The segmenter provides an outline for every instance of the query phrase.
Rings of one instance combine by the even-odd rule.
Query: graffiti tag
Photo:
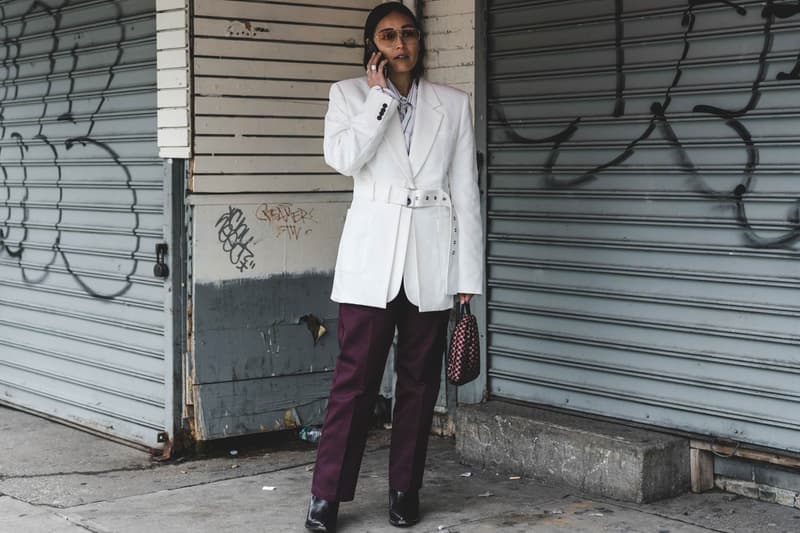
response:
[[[107,94],[115,83],[116,71],[122,60],[128,25],[123,20],[123,8],[119,0],[107,3],[115,10],[115,44],[109,41],[110,51],[104,63],[97,63],[99,90],[96,104],[84,101],[80,121],[74,114],[74,96],[79,88],[73,76],[78,70],[80,49],[94,45],[79,35],[70,47],[64,45],[66,33],[63,23],[65,10],[73,9],[68,0],[47,3],[36,0],[20,16],[7,13],[7,2],[0,6],[0,20],[17,17],[19,21],[6,28],[0,46],[4,48],[5,75],[0,94],[0,153],[4,162],[0,167],[0,237],[0,262],[14,263],[26,284],[43,284],[53,272],[68,273],[84,292],[94,298],[110,300],[123,296],[132,288],[141,258],[142,234],[138,194],[130,168],[113,146],[92,135],[99,115],[106,110]],[[70,233],[79,233],[85,229],[69,222],[62,203],[68,197],[70,165],[61,164],[62,160],[80,161],[85,154],[85,159],[107,162],[106,178],[119,188],[119,204],[110,207],[119,212],[124,224],[118,231],[132,237],[120,255],[113,258],[119,265],[113,275],[101,275],[81,262],[82,251],[68,245]],[[6,109],[22,101],[19,83],[25,83],[22,66],[27,60],[21,52],[34,35],[41,44],[43,54],[49,57],[49,72],[42,77],[40,95],[26,98],[26,105],[32,109],[31,128],[15,132],[16,122],[5,118]],[[52,214],[54,224],[34,237],[32,228],[36,228],[35,211],[29,204],[34,184],[30,178],[36,168],[51,168],[54,175]],[[86,207],[91,220],[103,220],[102,212],[110,206]],[[62,58],[67,66],[63,74],[57,74],[55,68]],[[36,34],[44,25],[51,28],[47,36]],[[99,255],[111,256],[100,250]]]
[[[270,224],[276,232],[276,238],[285,235],[292,240],[299,240],[301,236],[311,234],[313,229],[306,227],[310,224],[318,224],[313,215],[313,209],[308,210],[288,203],[282,203],[280,204],[262,204],[257,211],[257,218]]]
[[[508,118],[502,104],[493,106],[492,111],[512,142],[530,146],[541,145],[553,146],[544,165],[546,185],[553,189],[578,187],[597,179],[605,172],[628,161],[654,133],[660,132],[677,159],[681,170],[689,176],[692,188],[707,198],[731,205],[747,246],[758,248],[773,248],[794,249],[800,241],[800,198],[794,201],[787,217],[783,234],[775,236],[766,236],[757,231],[747,212],[747,198],[755,190],[755,175],[760,165],[759,144],[748,129],[745,119],[758,108],[764,84],[768,81],[768,66],[774,40],[774,26],[776,19],[784,19],[800,15],[800,5],[768,0],[761,7],[762,43],[758,58],[754,63],[756,70],[751,83],[749,100],[739,109],[697,103],[691,110],[692,114],[722,122],[730,131],[732,140],[739,143],[745,159],[741,169],[741,180],[731,188],[721,190],[712,188],[703,177],[704,167],[692,159],[690,151],[676,130],[670,109],[674,93],[678,90],[692,49],[699,42],[691,40],[697,18],[695,8],[707,4],[722,4],[732,9],[740,16],[746,16],[749,9],[729,0],[688,0],[682,16],[683,36],[683,50],[677,60],[672,83],[664,87],[661,100],[652,102],[650,109],[650,117],[644,130],[629,140],[624,148],[605,161],[593,163],[593,168],[576,174],[562,170],[564,149],[579,141],[578,137],[583,128],[584,116],[578,116],[563,125],[561,131],[545,138],[530,138],[519,133]],[[616,27],[616,79],[615,106],[611,115],[616,118],[625,116],[626,65],[623,43],[624,3],[620,0],[614,0]],[[800,55],[799,53],[792,70],[778,72],[774,78],[777,82],[800,79]],[[566,173],[568,177],[556,177]]]
[[[218,228],[218,238],[222,245],[222,250],[228,254],[230,262],[241,272],[255,268],[254,253],[249,246],[255,237],[248,237],[250,229],[246,222],[246,218],[241,209],[229,206],[227,212],[223,213],[217,221],[214,227]]]

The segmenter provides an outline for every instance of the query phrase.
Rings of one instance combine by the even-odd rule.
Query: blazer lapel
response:
[[[423,79],[420,79],[418,89],[414,127],[409,156],[411,165],[412,176],[416,177],[426,160],[432,148],[442,120],[442,113],[436,109],[440,106],[440,102],[432,86]]]
[[[403,174],[409,186],[413,183],[413,174],[409,159],[409,155],[406,150],[405,138],[402,131],[402,127],[399,117],[399,113],[396,113],[392,118],[392,123],[387,126],[385,137],[386,142],[389,146],[391,152]]]

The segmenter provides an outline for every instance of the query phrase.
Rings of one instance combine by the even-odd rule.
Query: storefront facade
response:
[[[361,27],[375,0],[281,2],[142,0],[58,2],[16,0],[2,5],[5,54],[0,147],[0,401],[157,450],[181,434],[200,441],[320,423],[337,351],[336,306],[328,299],[338,241],[352,184],[325,165],[320,151],[329,84],[361,73]],[[800,10],[786,2],[733,2],[572,0],[500,1],[431,0],[410,3],[424,22],[427,78],[456,86],[473,96],[487,234],[487,288],[474,305],[484,328],[485,372],[479,381],[458,390],[444,387],[437,412],[446,418],[455,404],[499,399],[538,404],[787,452],[800,452],[799,323],[800,185],[798,67]]]

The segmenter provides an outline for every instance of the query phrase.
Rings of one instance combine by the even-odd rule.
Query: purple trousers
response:
[[[390,488],[402,491],[416,490],[421,487],[433,412],[439,389],[449,314],[448,310],[422,313],[409,301],[401,288],[399,295],[387,305],[386,309],[350,304],[339,304],[338,338],[341,352],[337,360],[313,477],[312,495],[330,501],[353,501],[367,435],[368,427],[379,389],[387,356],[397,327],[398,339],[395,368],[397,375],[392,428],[389,473]]]

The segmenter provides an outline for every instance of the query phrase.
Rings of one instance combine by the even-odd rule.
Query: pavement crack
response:
[[[96,530],[82,523],[76,522],[69,517],[59,512],[63,510],[63,508],[45,504],[37,503],[33,503],[11,495],[0,493],[0,497],[5,497],[37,509],[42,509],[48,512],[49,514],[87,531],[94,533],[107,533],[101,530]]]
[[[641,508],[634,505],[630,505],[614,500],[607,500],[596,498],[591,499],[591,501],[601,502],[609,505],[616,506],[621,508],[638,512],[651,516],[657,517],[676,522],[697,527],[710,532],[717,533],[731,533],[731,530],[713,528],[691,520],[683,519],[679,517]]]
[[[93,533],[107,533],[104,531],[95,529],[83,523],[72,520],[68,517],[61,515],[57,515],[72,525]]]
[[[146,471],[155,469],[155,466],[149,466],[145,467],[132,467],[103,470],[81,471],[58,472],[42,474],[20,475],[15,475],[5,476],[0,478],[0,483],[12,480],[18,480],[33,479],[54,477],[63,476],[82,475],[89,476],[116,473]]]

